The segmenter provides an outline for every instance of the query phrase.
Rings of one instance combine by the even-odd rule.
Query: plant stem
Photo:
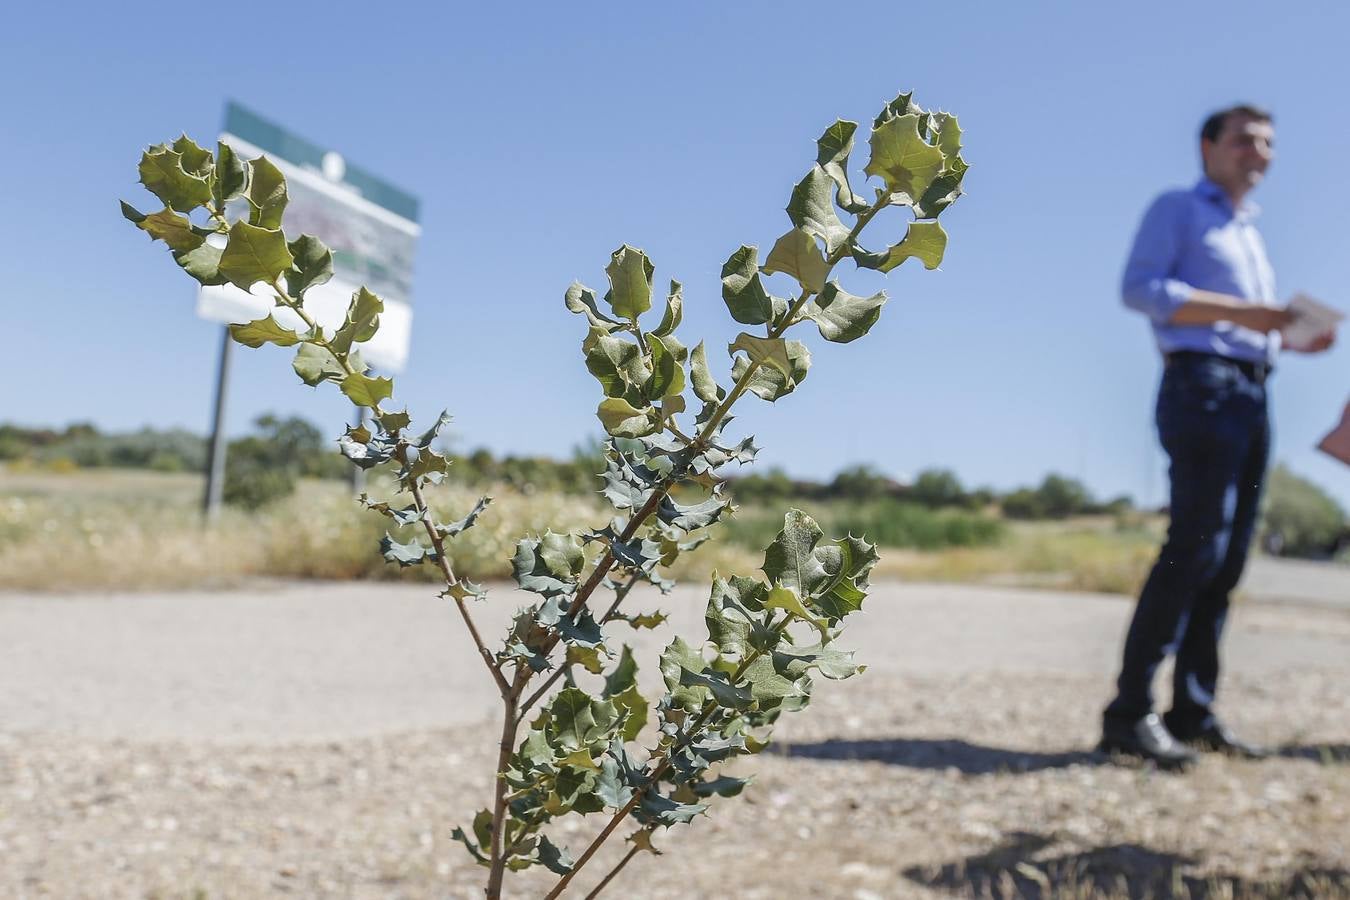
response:
[[[635,845],[605,877],[601,881],[591,892],[587,894],[585,900],[594,900],[610,882],[643,848]]]
[[[517,729],[516,704],[524,685],[524,674],[530,669],[522,667],[517,670],[512,684],[503,693],[503,721],[496,770],[489,862],[489,878],[486,890],[487,900],[500,900],[501,890],[507,859],[502,847],[502,839],[505,821],[507,786],[505,775],[513,751]]]
[[[405,482],[421,515],[420,519],[434,547],[438,563],[448,588],[455,586],[458,582],[444,549],[444,542],[436,528],[416,479],[412,477]],[[296,313],[315,336],[309,341],[330,351],[349,374],[357,374],[345,354],[340,355],[333,352],[317,323],[300,302],[290,297],[279,276],[270,283],[282,305]],[[480,655],[504,697],[510,687],[496,662],[495,657],[487,647],[463,599],[455,597],[454,601]],[[400,462],[407,466],[407,445],[400,440],[398,447]],[[373,410],[377,416],[384,413],[377,403]]]

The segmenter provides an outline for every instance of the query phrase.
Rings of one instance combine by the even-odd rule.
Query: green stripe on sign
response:
[[[300,166],[322,171],[322,159],[329,150],[290,132],[232,100],[227,101],[224,130],[284,160]],[[344,183],[354,188],[366,199],[412,222],[418,222],[419,202],[417,198],[347,161]]]

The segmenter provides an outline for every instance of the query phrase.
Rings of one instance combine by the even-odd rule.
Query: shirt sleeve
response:
[[[1161,195],[1147,210],[1135,236],[1122,279],[1122,298],[1125,306],[1144,314],[1159,325],[1170,321],[1177,308],[1191,297],[1195,289],[1189,284],[1174,277],[1184,238],[1185,196],[1177,193]]]

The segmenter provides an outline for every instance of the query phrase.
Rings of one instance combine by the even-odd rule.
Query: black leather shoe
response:
[[[1270,751],[1262,747],[1242,741],[1220,722],[1214,721],[1209,726],[1196,731],[1175,733],[1176,739],[1203,751],[1221,753],[1238,758],[1255,760],[1270,757]]]
[[[1175,739],[1167,729],[1158,715],[1152,713],[1132,723],[1115,724],[1108,722],[1104,726],[1102,739],[1097,748],[1100,752],[1138,757],[1156,764],[1159,768],[1171,770],[1183,769],[1197,760],[1196,754]]]

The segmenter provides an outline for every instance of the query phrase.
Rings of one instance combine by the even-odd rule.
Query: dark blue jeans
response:
[[[1162,445],[1170,458],[1170,522],[1166,541],[1142,591],[1127,635],[1115,700],[1104,710],[1107,727],[1133,722],[1152,712],[1152,681],[1166,654],[1175,654],[1173,705],[1165,720],[1172,732],[1184,735],[1208,726],[1213,720],[1212,708],[1219,674],[1219,644],[1229,605],[1229,595],[1241,576],[1255,528],[1271,440],[1265,383],[1258,373],[1218,356],[1183,354],[1168,360],[1159,391],[1155,417]]]

